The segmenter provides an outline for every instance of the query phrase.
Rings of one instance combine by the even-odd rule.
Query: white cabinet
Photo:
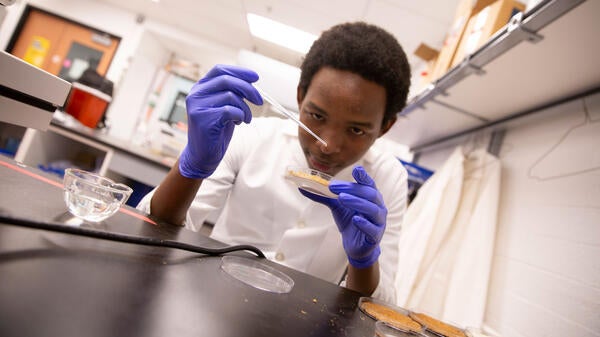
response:
[[[89,139],[53,126],[50,126],[47,131],[40,131],[32,129],[27,129],[15,157],[15,160],[30,166],[45,165],[62,160],[71,162],[86,170],[97,169],[98,173],[102,175],[106,175],[108,170],[108,165],[113,154],[113,150],[109,147]]]
[[[154,154],[147,149],[135,146],[100,134],[96,131],[79,126],[73,129],[52,123],[45,132],[27,128],[14,160],[33,167],[61,161],[66,161],[84,169],[94,169],[100,174],[116,181],[125,183],[134,189],[130,204],[135,204],[143,194],[147,193],[150,187],[157,186],[167,174],[174,160]]]

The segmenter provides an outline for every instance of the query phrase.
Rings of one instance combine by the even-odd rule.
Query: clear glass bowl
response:
[[[64,186],[64,199],[70,213],[84,220],[94,222],[99,222],[106,219],[111,216],[127,201],[133,190],[129,187],[123,184],[117,183],[107,178],[94,173],[78,169],[68,168],[65,172],[63,184]]]

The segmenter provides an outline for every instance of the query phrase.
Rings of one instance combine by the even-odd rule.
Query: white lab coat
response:
[[[402,235],[399,242],[399,264],[396,282],[397,302],[399,306],[406,307],[419,273],[424,266],[430,265],[436,251],[433,247],[439,247],[451,223],[456,211],[462,186],[463,171],[463,162],[464,158],[461,151],[455,151],[445,163],[435,173],[432,177],[427,180],[419,190],[417,195],[406,212]]]
[[[211,211],[223,209],[210,235],[215,239],[230,244],[251,244],[263,250],[268,258],[290,267],[335,283],[339,282],[347,265],[347,258],[343,249],[339,232],[329,209],[302,196],[292,183],[284,179],[288,166],[307,167],[307,162],[299,144],[296,125],[287,120],[276,118],[256,118],[248,125],[237,126],[224,159],[212,176],[204,181],[193,203],[195,219],[187,218],[186,227],[197,231]],[[394,283],[396,271],[399,234],[406,206],[406,171],[394,156],[380,151],[377,142],[357,164],[362,165],[375,181],[384,199],[388,212],[386,231],[381,243],[380,270],[380,282],[373,296],[392,302],[396,301]],[[336,175],[336,179],[353,180],[350,166]],[[141,201],[138,208],[148,212],[151,193]]]
[[[398,305],[412,309],[426,312],[442,320],[463,326],[482,327],[495,237],[500,179],[500,165],[498,160],[483,150],[474,151],[465,160],[461,148],[457,148],[446,162],[422,188],[406,213],[405,229],[400,244],[398,276],[396,280]]]

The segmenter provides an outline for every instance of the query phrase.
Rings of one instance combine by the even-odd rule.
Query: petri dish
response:
[[[286,169],[285,178],[295,184],[300,188],[312,193],[330,198],[337,198],[338,196],[329,190],[329,183],[332,178],[331,176],[317,170],[303,167],[295,167],[291,166]]]
[[[292,289],[294,285],[294,280],[284,273],[263,263],[259,260],[255,258],[247,258],[235,256],[223,256],[221,262],[221,269],[229,275],[238,280],[257,289],[274,293],[289,293]]]
[[[468,327],[465,329],[465,333],[467,337],[491,337],[488,335],[484,334],[482,330],[480,328]]]
[[[405,333],[414,333],[419,334],[422,332],[423,328],[420,323],[413,320],[409,315],[409,311],[405,309],[398,307],[377,299],[369,297],[361,297],[359,300],[359,309],[368,316],[377,321],[385,322],[388,326]]]
[[[424,327],[425,331],[429,332],[436,336],[445,337],[467,337],[465,330],[458,327],[454,325],[441,321],[427,314],[411,311],[409,315],[414,320],[420,323]]]
[[[375,337],[413,337],[417,334],[407,331],[403,331],[383,321],[377,321],[375,324]]]

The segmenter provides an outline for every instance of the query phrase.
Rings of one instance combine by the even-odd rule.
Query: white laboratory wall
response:
[[[252,69],[258,73],[260,78],[257,84],[272,97],[285,107],[294,111],[298,111],[297,94],[297,88],[300,77],[300,69],[276,60],[266,57],[262,55],[245,50],[241,50],[238,54],[238,64],[245,67]]]
[[[154,35],[144,31],[141,38],[137,49],[131,58],[129,65],[125,72],[121,83],[107,112],[107,119],[110,125],[109,134],[114,137],[126,140],[132,139],[137,123],[144,114],[147,100],[150,93],[152,83],[160,68],[164,66],[168,61],[169,53],[159,42]]]
[[[4,6],[0,6],[0,28],[2,24],[7,13],[6,7]]]
[[[578,100],[549,109],[518,121],[508,126],[499,156],[502,163],[502,178],[497,235],[485,322],[488,328],[504,337],[563,336],[600,336],[600,233],[600,95],[586,97],[587,117],[583,107],[583,100]],[[422,154],[418,163],[435,169],[444,161],[451,149]]]
[[[215,64],[236,64],[238,50],[218,43],[202,37],[198,34],[191,33],[156,21],[148,20],[145,24],[145,28],[156,36],[166,48],[170,50],[179,57],[188,61],[197,63],[199,66],[200,76],[209,71]]]

